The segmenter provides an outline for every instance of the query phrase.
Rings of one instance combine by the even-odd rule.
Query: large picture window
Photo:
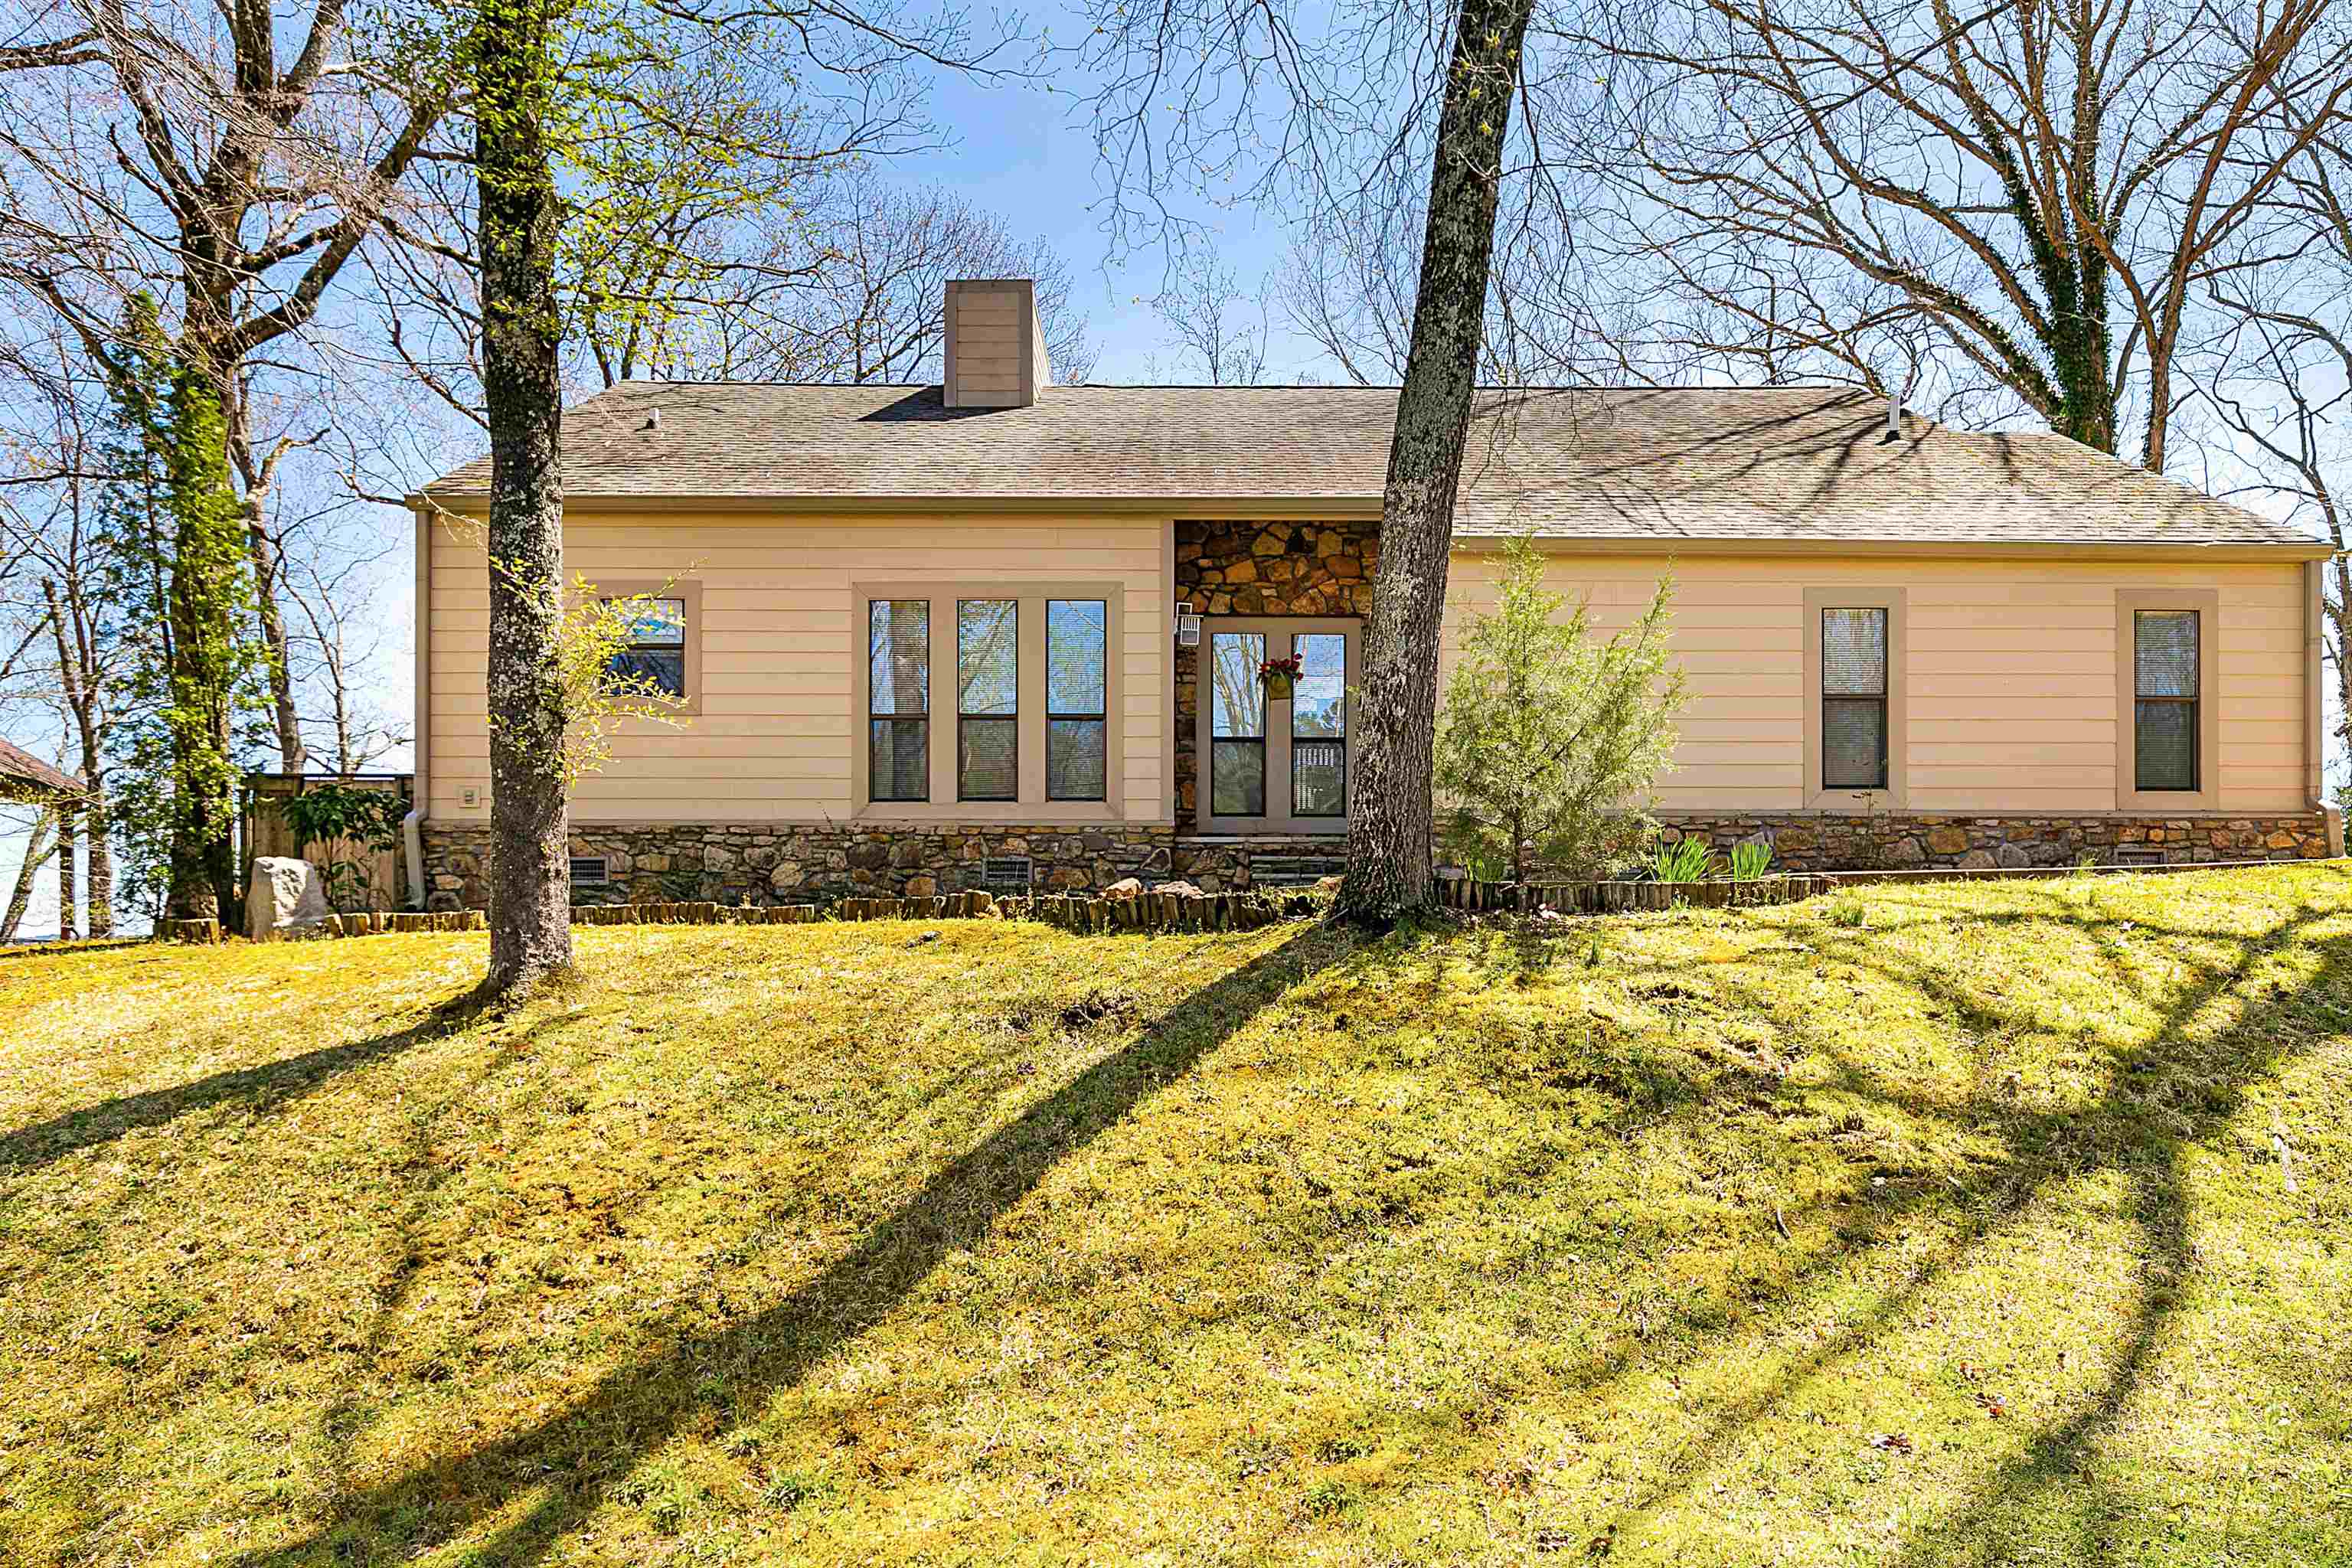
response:
[[[1107,794],[1108,603],[1098,600],[1053,599],[1046,603],[1045,646],[1045,796],[1051,801],[1102,801]]]
[[[2135,789],[2151,792],[2195,792],[2200,790],[2200,700],[2201,675],[2200,616],[2196,610],[2143,609],[2134,612]]]
[[[929,603],[925,600],[874,600],[868,605],[869,793],[874,801],[920,802],[929,799]]]
[[[1888,785],[1888,685],[1889,616],[1885,607],[1831,607],[1822,610],[1822,785],[1828,790],[1882,790]]]
[[[1013,599],[966,599],[958,602],[958,725],[957,794],[964,801],[1010,801],[1019,798],[1019,603]]]
[[[1094,580],[932,582],[887,579],[852,582],[852,665],[862,696],[866,734],[851,748],[850,787],[858,816],[893,821],[1054,824],[1118,820],[1128,801],[1121,763],[1121,600],[1116,584]]]

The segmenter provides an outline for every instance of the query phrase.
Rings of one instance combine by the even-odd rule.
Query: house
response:
[[[1396,393],[1380,388],[1053,386],[1025,280],[950,284],[943,386],[622,384],[565,415],[566,568],[606,595],[657,595],[631,664],[679,693],[688,726],[634,728],[572,801],[575,880],[590,896],[824,897],[998,885],[1080,886],[1173,870],[1214,888],[1320,869],[1345,831],[1356,681]],[[1675,647],[1693,692],[1662,803],[1670,826],[1724,843],[1764,832],[1788,865],[2005,866],[2322,855],[2318,543],[2297,531],[2053,436],[1963,433],[1843,389],[1500,390],[1482,395],[1458,507],[1454,597],[1488,599],[1503,541],[1532,534],[1550,558],[1553,582],[1622,625],[1670,568],[1680,581]],[[489,784],[484,679],[488,595],[479,533],[488,466],[475,462],[417,496],[420,851],[438,902],[482,902]],[[1287,653],[1304,661],[1294,694],[1269,697],[1257,665]]]

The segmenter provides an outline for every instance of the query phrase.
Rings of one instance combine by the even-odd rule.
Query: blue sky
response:
[[[1063,258],[1079,282],[1078,300],[1100,353],[1091,378],[1101,383],[1182,379],[1163,323],[1145,302],[1160,289],[1164,256],[1153,250],[1111,260],[1100,205],[1103,198],[1092,137],[1084,121],[1083,82],[1066,74],[1051,83],[991,80],[944,73],[933,81],[930,107],[939,124],[952,129],[952,146],[896,158],[884,164],[884,174],[898,183],[946,184],[1001,216],[1017,237],[1043,236]],[[1213,231],[1218,259],[1250,289],[1282,266],[1292,244],[1281,218],[1244,205],[1223,210],[1191,199],[1181,208]],[[1271,314],[1266,380],[1285,381],[1335,374],[1335,369],[1311,343],[1284,331],[1278,310]],[[1057,39],[1074,37],[1083,26],[1075,13],[1058,9],[1032,14],[1032,24]]]

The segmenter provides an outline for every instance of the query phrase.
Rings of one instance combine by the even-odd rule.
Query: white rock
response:
[[[247,931],[249,940],[262,942],[318,933],[330,913],[323,890],[323,877],[317,867],[301,858],[259,856],[254,861],[246,903]]]
[[[1109,900],[1128,900],[1139,896],[1143,890],[1143,886],[1139,879],[1130,877],[1112,883],[1104,890],[1103,897]]]

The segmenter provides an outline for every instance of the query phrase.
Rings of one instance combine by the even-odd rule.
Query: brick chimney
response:
[[[1033,405],[1040,387],[1050,384],[1050,367],[1035,310],[1034,282],[1028,279],[951,280],[946,286],[943,398],[950,408],[1010,408]]]

